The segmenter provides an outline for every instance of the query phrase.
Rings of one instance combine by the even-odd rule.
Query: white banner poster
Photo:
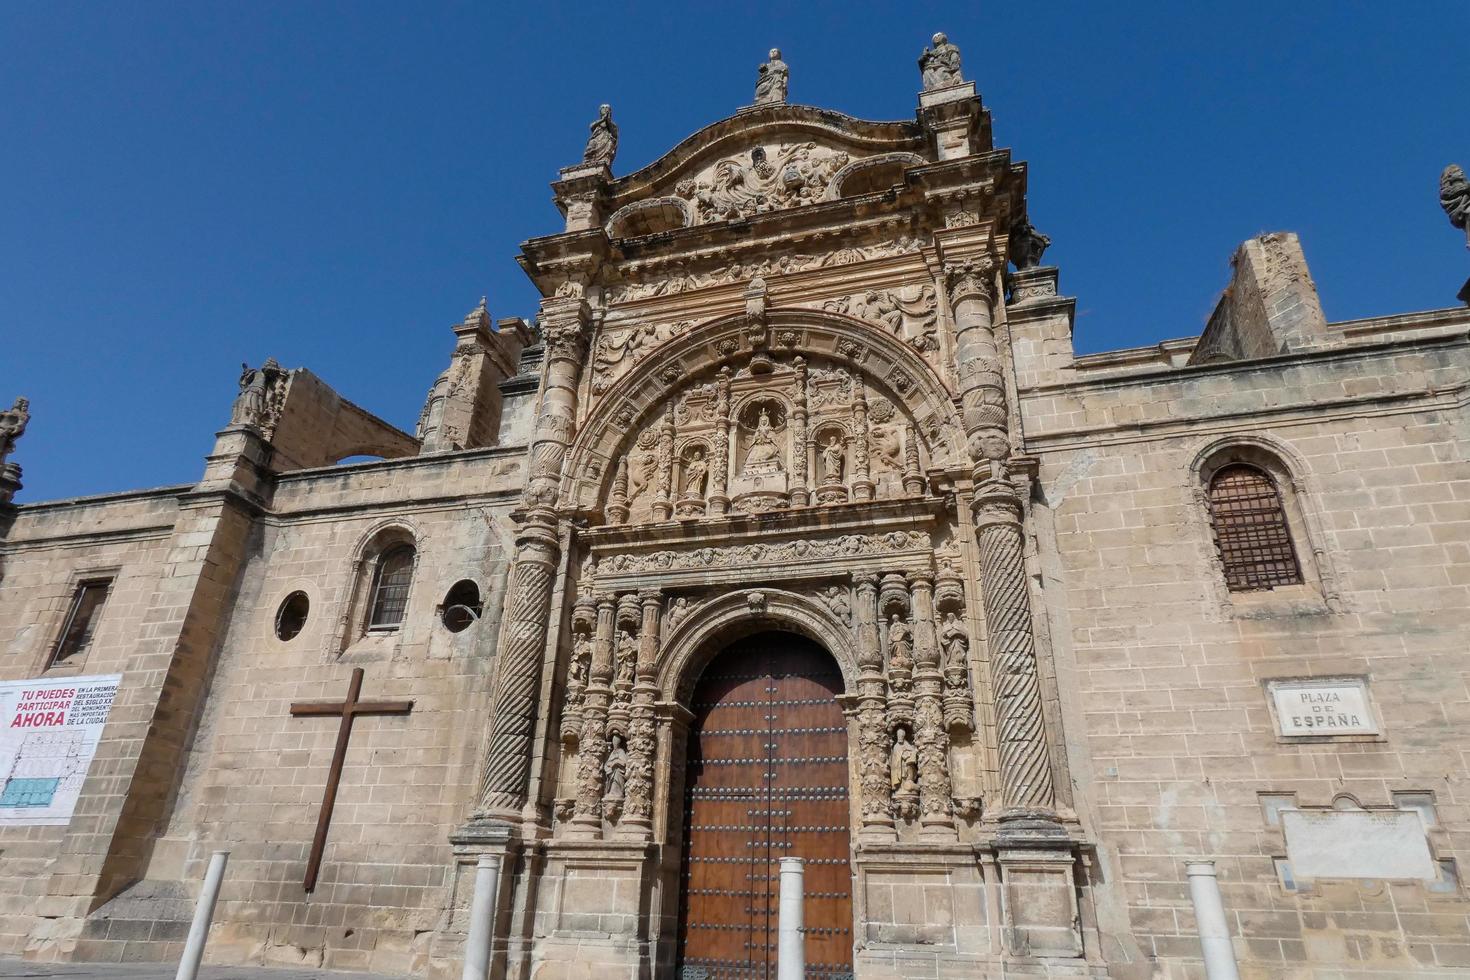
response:
[[[68,825],[121,679],[121,675],[101,675],[60,679],[36,679],[0,683],[0,826],[15,825]]]

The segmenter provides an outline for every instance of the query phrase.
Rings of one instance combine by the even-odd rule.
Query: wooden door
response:
[[[685,789],[679,948],[679,980],[776,980],[779,859],[791,855],[805,859],[806,977],[833,980],[852,977],[852,920],[846,720],[835,696],[842,691],[841,675],[830,656],[810,642],[790,634],[769,633],[743,640],[720,655],[706,670],[695,689]]]

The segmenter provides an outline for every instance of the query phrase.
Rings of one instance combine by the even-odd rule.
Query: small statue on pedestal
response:
[[[917,776],[918,755],[916,746],[908,740],[908,734],[906,728],[900,727],[895,731],[895,742],[890,755],[890,782],[895,797],[904,796],[911,796],[918,793]]]
[[[779,49],[774,48],[769,51],[769,61],[758,68],[758,79],[756,84],[754,105],[781,104],[786,102],[789,82],[789,69],[785,62],[781,60],[781,53]]]
[[[921,70],[924,91],[930,91],[963,82],[961,71],[961,60],[959,48],[949,42],[943,32],[932,35],[932,48],[925,48],[917,62]]]
[[[599,118],[590,125],[590,134],[584,151],[583,164],[598,164],[610,167],[616,155],[618,144],[618,128],[612,120],[610,104],[600,105]]]

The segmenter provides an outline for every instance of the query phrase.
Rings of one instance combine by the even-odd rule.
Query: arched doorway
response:
[[[834,980],[851,977],[853,949],[846,719],[837,700],[843,682],[836,662],[815,643],[792,634],[768,631],[737,641],[707,666],[694,691],[686,773],[678,955],[681,980],[775,980],[777,957],[778,863],[783,856],[805,859],[806,976]]]

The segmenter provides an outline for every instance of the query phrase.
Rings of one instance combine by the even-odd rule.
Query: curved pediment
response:
[[[655,199],[686,201],[690,209],[686,226],[728,220],[834,198],[841,182],[833,180],[867,158],[881,157],[890,162],[923,163],[927,140],[917,122],[873,122],[814,107],[779,104],[743,110],[692,135],[647,167],[611,182],[608,188],[608,214],[633,214],[640,202]],[[611,237],[624,237],[636,224],[608,222]]]
[[[753,341],[744,316],[723,316],[664,344],[611,386],[581,427],[563,472],[561,505],[605,516],[610,523],[632,523],[924,495],[931,470],[967,465],[960,426],[946,388],[916,351],[892,336],[843,314],[796,308],[772,308],[767,315],[769,345]]]

